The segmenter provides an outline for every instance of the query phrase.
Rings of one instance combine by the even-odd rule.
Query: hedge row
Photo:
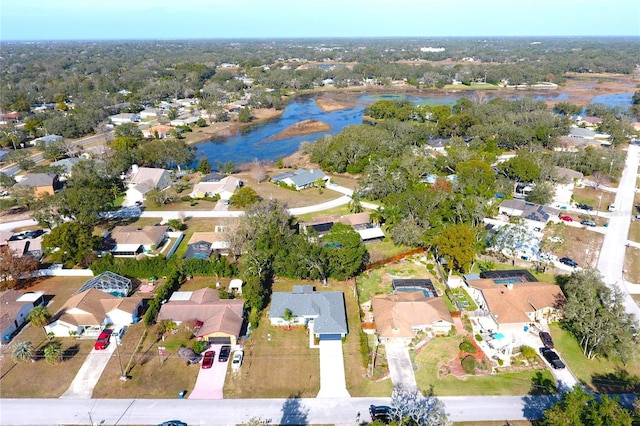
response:
[[[226,257],[218,255],[207,260],[201,259],[189,259],[185,260],[173,258],[168,260],[163,256],[152,257],[139,260],[132,258],[115,258],[110,254],[98,259],[91,265],[91,269],[95,275],[108,271],[131,278],[149,278],[153,276],[160,277],[167,276],[176,271],[180,271],[184,276],[215,276],[230,277],[237,276],[238,272],[236,265],[229,263]]]
[[[144,319],[144,324],[148,326],[154,324],[156,320],[163,301],[168,300],[172,293],[179,288],[183,280],[183,276],[180,271],[176,270],[167,276],[165,283],[159,287],[153,300],[149,304]]]

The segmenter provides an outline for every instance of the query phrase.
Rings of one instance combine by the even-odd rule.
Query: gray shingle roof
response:
[[[319,292],[295,293],[275,292],[272,296],[271,309],[269,312],[269,318],[276,318],[283,317],[286,309],[290,309],[295,317],[314,317],[314,332],[318,334],[337,334],[348,333],[348,329],[345,309],[344,294],[341,292]]]

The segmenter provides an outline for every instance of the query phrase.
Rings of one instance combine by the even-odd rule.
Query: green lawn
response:
[[[462,379],[450,376],[439,379],[437,373],[440,365],[448,362],[458,355],[458,346],[462,340],[462,336],[458,335],[451,337],[440,337],[432,340],[417,354],[415,359],[418,369],[415,374],[418,386],[421,390],[425,390],[432,386],[435,394],[439,396],[480,395],[525,395],[531,391],[534,377],[542,372],[542,380],[553,380],[551,373],[546,370],[537,370],[514,373],[508,373],[479,376],[469,376]]]
[[[586,384],[593,390],[600,392],[614,393],[633,392],[640,392],[640,363],[631,361],[626,367],[617,359],[597,358],[591,361],[584,356],[574,336],[561,328],[558,324],[551,324],[551,332],[556,348],[578,380]]]

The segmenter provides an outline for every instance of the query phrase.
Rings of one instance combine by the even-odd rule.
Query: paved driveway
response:
[[[210,369],[200,369],[197,380],[192,391],[188,396],[189,399],[223,399],[223,388],[227,372],[228,362],[219,362],[218,358],[221,346],[223,345],[212,345],[207,350],[215,350],[215,361]]]
[[[97,350],[93,349],[87,357],[75,377],[67,391],[60,398],[71,398],[90,399],[92,395],[93,390],[110,359],[115,354],[116,344],[113,338],[105,350]]]
[[[350,395],[346,388],[346,384],[342,344],[342,340],[320,340],[319,346],[320,356],[320,390],[317,396],[319,398],[349,397]]]
[[[402,340],[391,339],[385,343],[386,355],[392,382],[394,386],[401,386],[409,389],[413,389],[417,388],[413,367],[409,354],[409,350]]]

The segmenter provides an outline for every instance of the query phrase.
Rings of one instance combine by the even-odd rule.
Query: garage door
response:
[[[342,338],[340,334],[324,334],[320,335],[320,340],[341,340]]]
[[[229,337],[210,337],[209,340],[209,344],[213,344],[230,345],[231,343],[231,338]]]

